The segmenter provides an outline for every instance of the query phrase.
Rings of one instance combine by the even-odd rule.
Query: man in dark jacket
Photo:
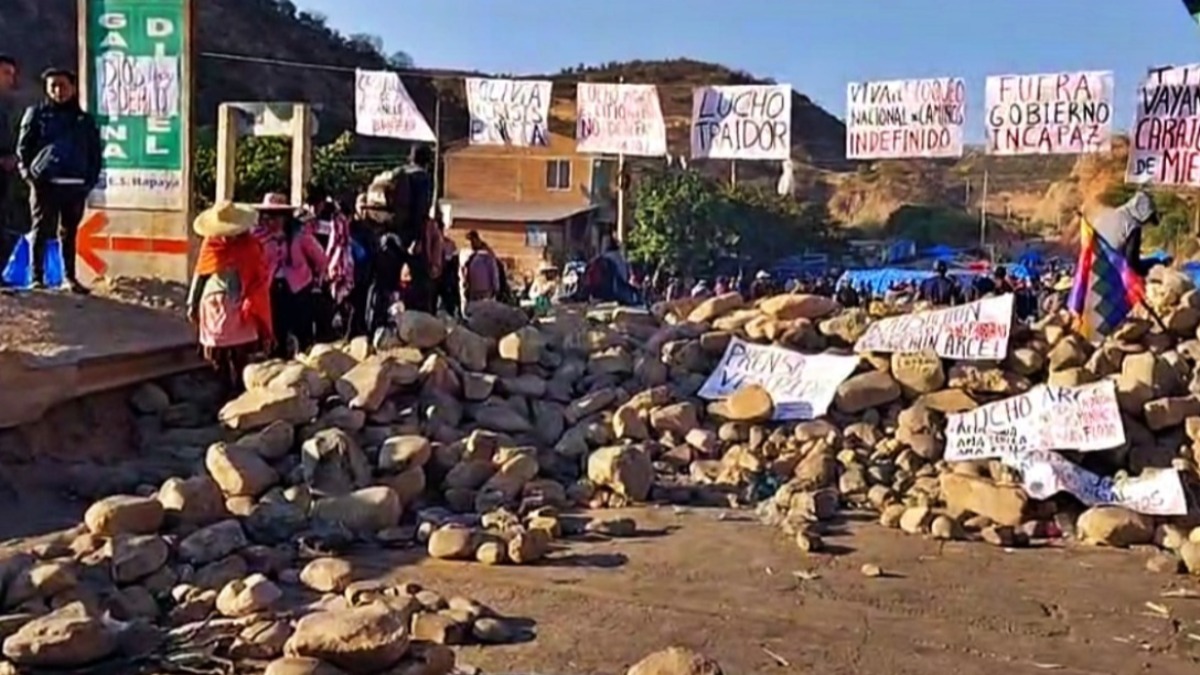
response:
[[[87,197],[98,181],[102,165],[102,149],[99,129],[94,118],[81,109],[78,99],[77,78],[73,72],[59,69],[45,71],[42,78],[47,96],[45,101],[26,110],[21,122],[17,151],[21,175],[30,186],[30,193],[33,240],[32,262],[34,287],[44,286],[46,242],[57,235],[61,241],[66,283],[73,292],[83,294],[89,292],[76,280],[76,233],[84,213]]]
[[[18,70],[16,59],[0,53],[0,268],[6,263],[19,234],[12,232],[11,209],[10,201],[12,194],[12,188],[17,172],[16,141],[16,120],[11,111],[11,92],[16,89]]]

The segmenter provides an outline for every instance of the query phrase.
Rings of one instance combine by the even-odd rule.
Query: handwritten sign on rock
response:
[[[1068,73],[990,76],[986,82],[986,152],[992,155],[1107,153],[1111,146],[1113,75],[1107,71],[1084,71]]]
[[[477,78],[466,78],[465,82],[470,120],[470,143],[480,145],[501,145],[525,147],[544,147],[549,145],[548,121],[550,113],[552,86],[551,81]]]
[[[1129,183],[1191,186],[1200,186],[1200,147],[1195,138],[1195,131],[1200,125],[1200,64],[1153,69],[1139,87],[1136,104],[1135,121],[1130,146],[1126,178]]]
[[[856,352],[891,352],[914,353],[932,349],[942,358],[968,360],[1000,360],[1006,356],[1008,341],[1011,330],[1014,296],[1008,294],[945,309],[924,311],[902,316],[885,318],[872,324],[856,343]]]
[[[619,154],[639,156],[663,156],[667,154],[666,129],[657,89],[654,85],[626,84],[611,84],[580,82],[577,87],[577,122],[576,135],[578,152],[598,154]]]
[[[788,85],[702,86],[693,90],[693,110],[691,132],[691,158],[758,160],[783,160],[791,157],[791,128],[792,88]]]
[[[833,399],[838,386],[853,373],[859,362],[857,356],[807,355],[780,347],[757,345],[733,337],[719,363],[699,391],[699,397],[711,400],[725,398],[746,385],[757,384],[769,391],[775,404],[775,420],[812,419],[824,415]]]
[[[395,72],[356,70],[356,132],[362,135],[384,137],[423,142],[437,142],[435,134],[407,91],[399,75]]]
[[[1174,470],[1147,470],[1141,475],[1118,482],[1109,477],[1101,476],[1076,465],[1054,452],[1043,450],[1034,450],[1018,454],[1008,453],[1001,456],[1001,462],[1021,472],[1023,488],[1031,498],[1040,500],[1047,499],[1060,492],[1071,493],[1087,506],[1116,504],[1140,513],[1164,516],[1187,514],[1186,498],[1178,472]]]
[[[847,88],[847,135],[846,156],[850,159],[878,159],[916,157],[929,158],[961,157],[963,150],[963,132],[966,102],[966,85],[962,78],[927,79],[850,83]]]
[[[1118,447],[1126,441],[1117,401],[1115,384],[1111,379],[1075,387],[1038,386],[1025,393],[947,417],[945,460],[958,461],[996,458],[1008,453],[1020,453],[1037,450],[1101,451]]]

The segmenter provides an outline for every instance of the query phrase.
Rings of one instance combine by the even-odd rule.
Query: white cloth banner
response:
[[[699,391],[700,398],[712,400],[728,397],[744,386],[754,384],[761,386],[769,392],[775,403],[775,420],[813,419],[826,413],[839,385],[854,372],[859,362],[858,356],[807,355],[780,347],[753,344],[734,337],[730,342],[721,360]]]
[[[691,125],[691,158],[747,160],[781,160],[791,158],[791,144],[792,88],[788,85],[699,86],[693,90],[693,111]]]
[[[1070,154],[1109,152],[1111,148],[1113,100],[1113,75],[1111,71],[1081,71],[1044,74],[989,76],[986,81],[986,152],[991,155]]]
[[[1195,104],[1200,97],[1200,64],[1152,69],[1138,89],[1134,125],[1125,180],[1130,183],[1190,186],[1200,186],[1200,168],[1197,161],[1198,154],[1193,130],[1200,126],[1200,107]]]
[[[1075,387],[1038,386],[1023,394],[985,405],[967,412],[948,415],[945,430],[946,437],[945,460],[950,461],[978,460],[1000,457],[1007,453],[1018,454],[1042,450],[1100,451],[1119,447],[1125,443],[1125,436],[1117,400],[1114,380],[1107,380]]]
[[[1012,293],[945,309],[924,311],[902,316],[884,318],[871,324],[855,345],[856,352],[889,352],[914,353],[932,349],[943,358],[965,360],[1000,360],[1005,358],[1011,329],[1014,299]]]
[[[1186,498],[1178,472],[1174,470],[1145,470],[1141,476],[1131,477],[1119,482],[1111,478],[1098,475],[1074,464],[1054,452],[1043,450],[1033,450],[1020,453],[1007,452],[1001,456],[1001,462],[1021,472],[1023,487],[1031,499],[1045,500],[1062,491],[1072,494],[1087,506],[1104,505],[1119,505],[1139,513],[1162,516],[1184,515],[1188,512]]]
[[[848,159],[926,158],[962,157],[966,101],[966,86],[963,78],[925,79],[851,83],[847,84],[847,118],[846,155]]]
[[[432,143],[437,141],[436,134],[415,104],[397,73],[386,71],[356,70],[356,134]]]
[[[465,83],[470,121],[470,143],[480,145],[536,146],[544,147],[549,145],[548,123],[551,103],[552,85],[551,81],[466,78]]]
[[[636,156],[663,156],[667,154],[666,128],[657,89],[654,85],[628,84],[612,84],[581,82],[577,85],[577,118],[576,135],[578,152],[594,154],[620,154]]]

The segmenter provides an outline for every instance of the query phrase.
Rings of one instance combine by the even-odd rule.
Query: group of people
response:
[[[267,194],[255,208],[221,202],[198,214],[193,228],[202,241],[188,296],[188,316],[197,325],[203,354],[236,386],[240,370],[257,355],[288,357],[306,351],[316,343],[365,336],[373,338],[390,325],[398,307],[458,316],[467,303],[505,297],[507,280],[503,266],[478,232],[469,232],[462,252],[446,234],[444,222],[435,208],[431,176],[432,152],[426,147],[417,147],[405,168],[380,175],[349,209],[311,189],[304,205],[294,205],[282,193]]]
[[[99,128],[94,117],[82,109],[79,101],[78,80],[74,71],[50,68],[40,75],[45,95],[43,101],[26,109],[15,126],[10,99],[17,86],[19,73],[18,62],[10,56],[0,55],[0,267],[4,267],[23,236],[28,236],[31,251],[32,287],[46,287],[47,252],[49,241],[60,240],[63,266],[62,288],[80,294],[89,293],[76,276],[75,238],[86,207],[87,197],[99,181],[103,162]],[[31,228],[28,233],[16,232],[7,208],[11,191],[20,180],[28,186]]]

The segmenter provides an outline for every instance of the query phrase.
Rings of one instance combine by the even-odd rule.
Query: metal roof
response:
[[[568,205],[502,202],[492,202],[452,199],[444,199],[439,201],[442,206],[450,206],[450,215],[451,221],[459,219],[489,221],[520,222],[551,222],[563,220],[579,214],[597,210],[597,205]]]

